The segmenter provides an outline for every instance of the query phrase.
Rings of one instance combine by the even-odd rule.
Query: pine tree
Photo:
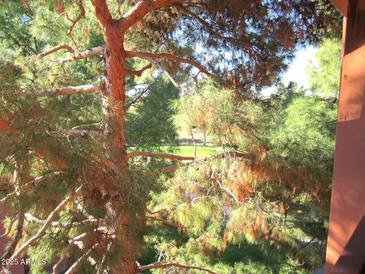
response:
[[[157,187],[151,171],[130,163],[138,153],[128,153],[125,126],[127,77],[137,77],[154,67],[162,69],[172,78],[186,74],[200,78],[200,74],[212,77],[223,85],[238,88],[238,96],[275,81],[297,43],[317,40],[318,30],[324,31],[320,23],[324,14],[334,20],[333,14],[324,13],[329,6],[308,0],[264,1],[145,0],[109,1],[102,0],[40,1],[7,1],[1,3],[2,38],[1,49],[1,114],[0,118],[1,158],[4,169],[2,180],[3,202],[16,213],[8,225],[13,238],[3,258],[17,259],[27,254],[33,258],[43,257],[56,270],[66,268],[66,273],[103,273],[135,273],[151,269],[171,267],[194,268],[189,266],[172,263],[139,266],[137,262],[143,243],[144,228],[149,217],[147,207],[150,192]],[[158,154],[157,156],[177,160],[172,155]],[[43,271],[40,266],[34,266],[34,271]],[[144,62],[132,62],[139,58]],[[12,226],[16,218],[17,226]],[[206,271],[210,270],[194,267]]]

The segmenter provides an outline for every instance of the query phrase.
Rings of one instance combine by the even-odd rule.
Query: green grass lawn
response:
[[[166,152],[176,154],[182,156],[194,156],[194,146],[164,146],[160,148],[163,152]],[[203,158],[211,156],[223,152],[223,148],[221,147],[213,147],[207,146],[197,145],[197,158]]]

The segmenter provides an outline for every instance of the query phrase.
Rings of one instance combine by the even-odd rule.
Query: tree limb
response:
[[[103,132],[100,130],[83,130],[71,129],[73,130],[68,130],[62,135],[69,137],[85,137],[92,136],[101,137],[103,136]]]
[[[79,246],[83,246],[83,243],[82,245],[78,244],[83,242],[81,241],[84,240],[86,238],[91,236],[92,234],[92,232],[97,232],[95,233],[104,232],[104,234],[107,230],[107,228],[105,227],[99,227],[89,232],[85,232],[79,235],[68,241],[71,244],[75,244]],[[112,236],[114,236],[113,234]]]
[[[55,88],[42,91],[36,93],[36,95],[42,96],[57,95],[55,96],[65,95],[86,94],[96,94],[100,92],[100,87],[94,84],[85,84],[87,85],[73,86],[59,88]]]
[[[132,26],[141,20],[148,14],[160,8],[171,6],[175,4],[181,3],[185,1],[186,3],[186,0],[141,0],[131,9],[126,13],[123,16],[119,21],[119,23],[121,26],[122,31],[125,32]]]
[[[166,268],[172,268],[170,267],[176,268],[189,269],[193,269],[202,271],[213,274],[217,274],[217,273],[205,268],[189,265],[182,264],[176,263],[164,263],[156,262],[158,263],[153,263],[148,265],[142,266],[139,267],[139,271],[142,272],[146,271],[147,270],[159,268],[161,269]]]
[[[127,154],[127,159],[140,156],[145,157],[161,158],[168,159],[172,161],[183,161],[188,160],[193,161],[195,157],[183,156],[173,154],[165,153],[150,152],[138,151],[134,151]]]
[[[90,225],[94,224],[98,224],[99,221],[96,219],[88,219],[78,222],[72,222],[68,223],[64,222],[59,222],[55,221],[50,223],[49,226],[63,228],[67,228],[71,226],[85,225],[90,224]],[[43,226],[48,221],[40,219],[34,216],[29,213],[25,213],[25,221],[35,224],[42,224]]]
[[[39,59],[40,59],[52,54],[58,51],[62,50],[66,50],[70,55],[69,57],[59,58],[55,60],[55,62],[60,63],[62,63],[76,60],[88,58],[88,57],[101,56],[104,54],[104,48],[103,46],[99,46],[89,49],[87,49],[83,51],[78,51],[74,49],[71,46],[67,45],[60,45],[56,47],[55,47],[40,54],[32,58]]]
[[[229,157],[236,158],[243,158],[254,161],[255,157],[252,153],[246,152],[232,151],[228,151],[230,152],[225,152],[211,156],[212,157],[207,157],[199,161],[208,161],[216,159],[221,159]]]
[[[142,96],[150,90],[154,83],[155,82],[152,82],[139,93],[136,98],[135,98],[130,102],[127,103],[125,109],[126,107],[126,111],[127,110],[134,104],[139,100],[143,97]],[[155,79],[155,80],[159,78],[162,74],[161,72]]]
[[[180,163],[176,165],[169,166],[161,170],[155,171],[151,171],[150,174],[152,176],[157,176],[161,174],[170,174],[174,173],[180,168],[184,167],[188,167],[195,164],[199,164],[216,159],[221,159],[229,157],[238,158],[242,158],[247,159],[251,161],[255,161],[255,157],[253,154],[246,152],[240,152],[232,151],[230,152],[226,152],[214,155],[210,157],[204,157],[206,158],[196,160],[194,157],[190,157],[192,161],[193,162],[181,163]]]
[[[10,244],[7,248],[5,252],[2,256],[1,259],[8,259],[11,257],[15,250],[23,234],[24,216],[24,212],[20,212],[18,216],[18,220],[16,228],[16,232]]]
[[[87,251],[73,264],[70,267],[65,273],[66,274],[74,274],[78,268],[80,264],[84,259],[88,257],[91,252],[100,244],[96,243]]]
[[[38,56],[37,54],[37,58],[39,58],[39,59],[54,53],[60,50],[65,50],[71,53],[73,53],[76,51],[73,48],[67,45],[60,45],[58,46],[53,48],[49,50],[39,54]]]
[[[81,20],[82,17],[85,16],[85,10],[82,3],[82,0],[77,0],[77,4],[79,8],[80,12],[80,14],[74,20],[70,19],[67,15],[68,20],[71,21],[72,25],[70,27],[67,31],[66,34],[70,36],[73,30],[73,29],[79,20]]]
[[[152,64],[149,64],[144,67],[138,70],[134,70],[126,68],[125,71],[125,73],[129,76],[136,76],[140,77],[143,73],[145,71],[151,68],[152,68]]]
[[[236,204],[239,204],[239,200],[230,189],[223,186],[219,181],[220,180],[215,180],[215,181],[219,186],[220,188],[226,192],[235,200]]]
[[[153,62],[153,64],[157,67],[162,70],[165,75],[170,81],[177,89],[178,90],[183,94],[185,94],[186,90],[178,83],[176,81],[169,72],[165,69],[157,62]]]
[[[48,228],[52,223],[52,221],[64,207],[68,204],[72,197],[70,195],[69,197],[60,202],[57,207],[49,214],[45,222],[38,232],[27,241],[17,250],[14,253],[9,259],[14,260],[18,258],[28,247],[35,244],[44,234]],[[75,191],[77,192],[82,188],[80,187]]]
[[[140,92],[137,97],[133,99],[134,100],[126,104],[126,110],[127,110],[139,100],[141,99],[143,95],[147,93],[151,88],[153,84],[152,82],[150,85],[149,85]]]
[[[195,61],[178,56],[171,53],[164,52],[160,53],[139,52],[127,51],[126,52],[126,57],[129,58],[139,58],[147,60],[156,60],[162,60],[166,59],[177,63],[182,63],[190,65],[196,68],[203,73],[211,77],[211,73],[207,71],[204,67]]]
[[[58,269],[65,260],[65,259],[64,257],[60,257],[59,261],[57,261],[57,263],[52,267],[53,273],[54,274],[58,274],[59,272],[59,270]]]
[[[109,253],[112,246],[112,242],[109,242],[107,245],[106,251],[105,251],[99,266],[98,266],[96,274],[107,273],[107,272],[102,269],[106,260],[107,256],[109,256]]]
[[[91,0],[92,4],[94,7],[95,16],[96,16],[99,22],[103,28],[105,28],[110,25],[113,20],[107,5],[106,0]]]
[[[54,61],[58,63],[63,63],[72,61],[76,60],[85,59],[89,57],[102,56],[104,53],[104,48],[103,46],[100,46],[89,49],[87,49],[83,51],[78,51],[70,52],[70,56],[69,57],[59,58]]]

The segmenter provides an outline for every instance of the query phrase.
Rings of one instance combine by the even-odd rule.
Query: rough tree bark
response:
[[[124,34],[120,32],[119,25],[112,21],[112,23],[107,26],[104,37],[106,45],[105,47],[106,81],[105,89],[103,91],[103,96],[106,96],[105,112],[107,116],[106,133],[108,140],[108,148],[110,155],[108,155],[112,161],[123,169],[126,165],[127,160],[125,150],[124,119],[125,89],[125,51],[123,46]]]
[[[111,16],[105,1],[93,1],[95,9],[95,14],[104,32],[104,40],[105,42],[104,55],[106,67],[105,76],[105,87],[102,89],[103,111],[105,125],[104,132],[105,140],[106,156],[113,164],[118,169],[114,169],[118,174],[111,174],[115,181],[115,187],[111,186],[104,186],[104,189],[108,189],[108,195],[112,197],[106,205],[107,211],[105,219],[109,222],[108,232],[116,236],[116,240],[122,242],[122,257],[119,265],[115,266],[112,270],[113,273],[124,273],[128,274],[137,273],[138,269],[136,263],[138,256],[137,249],[133,240],[133,216],[124,210],[120,194],[117,186],[120,182],[121,178],[128,181],[128,161],[126,153],[124,123],[125,87],[125,66],[124,33],[121,27],[121,21],[114,20]]]

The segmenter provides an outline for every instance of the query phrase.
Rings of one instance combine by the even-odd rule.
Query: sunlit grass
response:
[[[194,156],[194,146],[164,146],[160,147],[160,151],[167,152],[182,156]],[[199,158],[203,158],[211,156],[223,152],[223,148],[221,147],[214,147],[198,145],[196,148],[197,150],[196,157]]]

